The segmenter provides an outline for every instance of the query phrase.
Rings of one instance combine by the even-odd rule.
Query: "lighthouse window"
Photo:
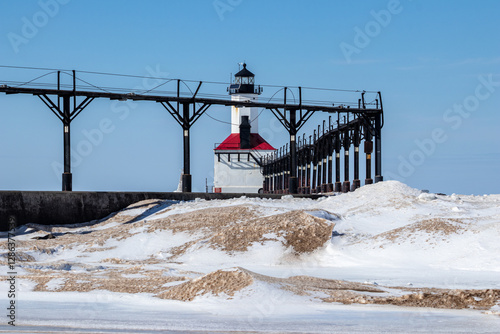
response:
[[[250,77],[249,80],[249,84],[254,84],[254,77]]]
[[[239,77],[235,77],[235,82],[236,84],[240,84],[241,82],[240,83],[241,78]]]
[[[247,77],[242,77],[242,84],[248,84],[249,82],[249,78]]]

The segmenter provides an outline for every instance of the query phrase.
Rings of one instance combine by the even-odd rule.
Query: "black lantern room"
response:
[[[228,90],[230,95],[237,94],[261,94],[263,89],[259,86],[255,88],[255,75],[246,68],[245,62],[243,65],[243,69],[239,71],[239,72],[235,74],[234,82],[230,86]]]

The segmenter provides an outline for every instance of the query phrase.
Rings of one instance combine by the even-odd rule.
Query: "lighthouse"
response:
[[[259,109],[255,107],[245,107],[231,106],[231,134],[221,143],[216,145],[214,152],[214,192],[233,193],[257,193],[262,191],[264,178],[261,172],[259,164],[262,157],[276,150],[260,136],[258,130],[258,123]],[[234,77],[234,81],[230,85],[228,89],[232,101],[244,101],[257,102],[259,96],[262,92],[262,88],[255,85],[255,75],[247,69],[247,65],[243,63],[243,68]]]

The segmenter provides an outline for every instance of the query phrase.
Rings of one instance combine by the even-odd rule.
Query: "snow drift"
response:
[[[330,302],[447,308],[473,308],[497,313],[500,296],[500,242],[500,195],[474,196],[427,194],[395,181],[389,181],[362,187],[354,192],[312,200],[283,196],[281,200],[239,198],[228,200],[181,202],[150,200],[136,203],[94,224],[43,227],[30,225],[18,228],[16,240],[19,278],[31,293],[46,291],[56,293],[106,291],[130,294],[144,293],[155,299],[194,301],[209,297],[219,301],[262,299],[271,291],[281,291],[293,299],[321,302]],[[6,268],[6,259],[3,253],[2,268]]]

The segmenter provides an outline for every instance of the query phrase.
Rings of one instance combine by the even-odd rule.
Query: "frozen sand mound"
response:
[[[146,217],[143,213],[137,213],[135,208],[140,207],[148,210],[165,204],[155,201],[148,201],[135,204],[98,224],[79,227],[43,227],[44,231],[50,230],[52,238],[44,239],[47,233],[36,232],[44,236],[34,235],[19,242],[19,245],[28,246],[29,252],[17,253],[28,259],[47,259],[56,260],[75,256],[79,258],[87,257],[91,263],[96,260],[102,262],[128,260],[140,260],[153,262],[164,261],[176,261],[184,255],[200,254],[204,252],[210,252],[235,258],[250,251],[256,246],[260,246],[259,252],[267,246],[276,249],[283,255],[298,255],[315,251],[330,241],[334,224],[332,220],[339,219],[334,215],[321,211],[307,212],[303,210],[278,210],[272,209],[264,214],[258,205],[241,205],[219,206],[225,202],[221,201],[214,207],[203,207],[207,202],[201,202],[203,208],[186,210],[181,203]],[[31,228],[38,227],[31,224]],[[314,215],[328,218],[321,218]]]
[[[386,273],[408,273],[416,275],[429,270],[436,274],[449,269],[482,272],[500,272],[500,196],[447,196],[423,193],[398,182],[390,181],[363,187],[354,192],[315,200],[284,197],[280,200],[249,199],[244,197],[230,200],[198,201],[178,203],[155,200],[139,202],[97,223],[67,227],[23,227],[17,239],[17,254],[21,280],[34,291],[68,292],[72,291],[87,292],[101,290],[133,294],[145,293],[157,298],[190,301],[200,298],[239,299],[266,298],[264,291],[285,291],[293,296],[325,302],[396,305],[447,308],[495,308],[499,298],[498,284],[485,281],[480,289],[449,289],[436,287],[436,281],[428,278],[418,287],[406,286]],[[356,277],[357,268],[361,272],[377,277],[385,283],[378,285]],[[32,239],[49,235],[56,237],[52,239]],[[345,276],[356,279],[343,280]]]
[[[237,269],[235,270],[218,270],[203,276],[175,286],[159,294],[158,297],[165,299],[170,299],[186,301],[192,301],[195,297],[208,294],[219,296],[223,294],[229,297],[233,297],[235,293],[253,284],[254,281],[251,275],[243,270]]]
[[[219,249],[226,252],[245,251],[255,243],[280,242],[286,248],[290,248],[295,253],[311,252],[324,245],[331,238],[333,224],[325,219],[313,216],[303,211],[295,210],[284,213],[261,217],[258,211],[250,206],[236,205],[238,206],[210,208],[172,215],[165,218],[154,220],[146,231],[150,233],[160,230],[168,230],[174,233],[183,232],[193,236],[192,240],[179,247],[179,251],[174,252],[176,256],[185,252],[189,247],[202,243],[214,249]]]

